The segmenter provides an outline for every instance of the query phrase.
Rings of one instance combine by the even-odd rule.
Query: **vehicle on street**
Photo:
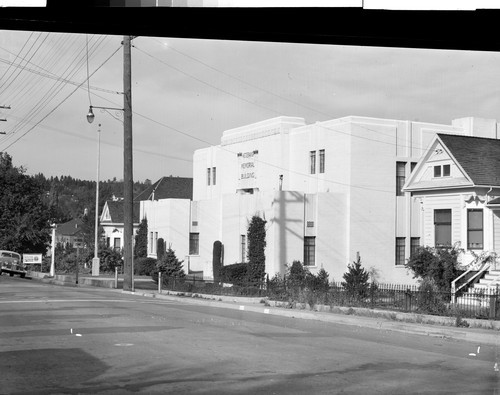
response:
[[[21,255],[17,253],[12,251],[0,250],[0,274],[7,273],[11,276],[14,276],[15,274],[20,275],[21,279],[25,277],[27,273],[27,268],[21,259]]]

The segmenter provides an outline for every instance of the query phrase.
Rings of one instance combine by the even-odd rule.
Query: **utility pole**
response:
[[[124,96],[124,230],[123,234],[124,246],[124,270],[123,291],[133,291],[132,263],[133,251],[132,247],[133,229],[133,171],[132,116],[131,72],[131,36],[124,36],[123,40],[124,56],[124,69],[123,74]]]

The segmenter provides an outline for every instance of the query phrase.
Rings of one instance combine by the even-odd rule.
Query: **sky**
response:
[[[280,116],[303,117],[308,124],[351,115],[448,124],[454,119],[471,116],[500,120],[500,54],[496,52],[421,49],[190,39],[139,36],[132,41],[133,161],[135,181],[156,180],[163,176],[192,177],[192,158],[195,150],[220,143],[222,133],[226,130]],[[0,133],[0,150],[11,155],[15,166],[24,166],[28,175],[41,173],[47,176],[69,176],[85,180],[96,180],[98,147],[100,151],[100,180],[123,179],[123,117],[120,111],[102,111],[94,108],[95,122],[89,125],[86,118],[90,103],[94,106],[123,108],[123,53],[121,36],[13,31],[0,31],[0,106],[10,106],[10,110],[0,108]]]

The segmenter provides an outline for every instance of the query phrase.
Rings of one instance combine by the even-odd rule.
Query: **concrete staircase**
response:
[[[465,293],[458,297],[456,303],[461,305],[470,306],[480,306],[489,307],[490,295],[494,295],[500,292],[500,270],[489,270],[479,281],[478,283],[472,285]]]

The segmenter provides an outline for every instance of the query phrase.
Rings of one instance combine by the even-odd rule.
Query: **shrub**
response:
[[[417,302],[417,309],[419,313],[430,314],[441,314],[445,313],[446,309],[446,305],[443,300],[442,295],[440,291],[438,286],[434,280],[430,278],[424,278],[420,283],[418,291]]]
[[[100,269],[102,272],[109,273],[111,272],[114,273],[116,267],[123,267],[123,261],[122,256],[120,252],[108,247],[99,251],[100,265]]]
[[[237,263],[232,265],[222,266],[220,269],[220,279],[223,283],[227,283],[240,286],[247,285],[248,281],[247,282],[248,268],[248,264],[244,263]]]
[[[146,257],[142,257],[135,260],[134,261],[134,274],[137,275],[144,275],[148,276],[153,274],[156,270],[156,266],[157,260],[153,258]]]

